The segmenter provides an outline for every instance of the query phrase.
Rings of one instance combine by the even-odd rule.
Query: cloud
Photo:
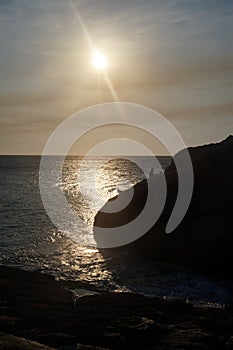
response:
[[[21,125],[26,127],[30,121],[42,129],[42,134],[47,135],[47,130],[76,110],[100,102],[105,102],[113,100],[107,84],[102,81],[100,91],[98,92],[97,76],[90,65],[90,49],[79,21],[71,6],[75,6],[94,44],[107,52],[110,62],[109,75],[119,97],[124,100],[143,104],[164,111],[171,120],[183,121],[183,128],[189,135],[193,133],[192,128],[186,128],[184,120],[188,120],[193,125],[202,119],[206,129],[205,120],[219,116],[219,120],[224,120],[230,129],[229,115],[232,111],[232,93],[233,53],[232,39],[233,25],[233,2],[229,0],[151,0],[144,2],[137,0],[95,0],[43,0],[39,1],[21,0],[0,0],[0,77],[1,81],[0,92],[0,121],[2,134],[8,133],[10,129],[4,129],[8,124],[12,127]],[[221,122],[217,125],[221,134]],[[15,140],[19,131],[15,130]],[[216,130],[213,125],[214,135]]]

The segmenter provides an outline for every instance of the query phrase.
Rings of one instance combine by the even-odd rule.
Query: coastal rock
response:
[[[38,343],[34,341],[29,340],[22,338],[16,337],[12,335],[1,333],[0,334],[0,350],[54,350],[54,348],[48,347],[44,345]]]
[[[2,319],[1,331],[5,333],[0,335],[0,349],[25,350],[49,349],[53,348],[60,349],[91,349],[95,350],[106,349],[133,349],[137,350],[148,349],[172,350],[177,349],[199,349],[208,350],[231,349],[232,339],[233,310],[231,304],[222,308],[206,307],[199,307],[178,299],[166,299],[155,297],[147,297],[131,293],[103,293],[79,298],[76,303],[72,303],[73,295],[71,291],[64,290],[64,297],[59,297],[64,287],[62,282],[56,281],[51,277],[35,272],[28,272],[6,267],[0,267],[0,300],[1,306],[0,310]],[[38,297],[38,291],[44,290],[43,303]],[[58,296],[59,303],[51,302],[51,298],[56,301]]]
[[[77,344],[76,350],[109,350],[109,349],[101,347],[97,347],[92,345],[89,345]]]
[[[193,196],[188,210],[183,220],[177,228],[170,234],[165,234],[165,228],[176,199],[178,188],[178,179],[174,160],[165,171],[165,176],[167,184],[167,197],[164,209],[159,219],[151,229],[142,237],[127,245],[110,249],[100,249],[104,255],[110,255],[123,251],[133,255],[141,255],[155,259],[194,265],[211,270],[228,276],[233,262],[233,224],[232,220],[233,210],[233,135],[220,143],[188,148],[193,165],[194,175],[194,187]],[[112,200],[108,201],[95,217],[94,228],[96,234],[96,227],[118,227],[125,224],[135,218],[142,210],[146,201],[148,188],[147,181],[144,180],[134,186],[134,196],[131,203],[124,210],[114,213],[107,213]],[[125,197],[127,192],[121,192],[118,197]],[[182,157],[182,151],[175,155],[175,158]],[[157,181],[156,176],[148,181]],[[185,173],[185,167],[180,169]],[[98,246],[98,236],[95,234]]]

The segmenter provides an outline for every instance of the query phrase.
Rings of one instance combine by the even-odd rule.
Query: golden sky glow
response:
[[[81,109],[95,104],[116,101],[132,102],[155,109],[173,123],[189,146],[220,140],[233,133],[233,48],[232,43],[233,21],[233,2],[229,0],[191,0],[187,1],[167,0],[132,1],[124,0],[115,1],[111,0],[49,0],[45,1],[14,0],[0,2],[0,82],[0,154],[40,154],[51,132],[66,118]],[[101,50],[96,56],[95,49]]]

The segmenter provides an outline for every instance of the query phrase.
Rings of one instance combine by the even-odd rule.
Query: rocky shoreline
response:
[[[199,307],[178,299],[166,299],[155,297],[150,298],[130,293],[110,293],[96,290],[91,286],[77,282],[57,281],[52,277],[38,272],[30,272],[8,267],[0,266],[1,297],[0,332],[0,349],[31,349],[58,349],[62,350],[83,349],[156,349],[160,350],[179,349],[233,349],[233,305],[227,305],[221,308],[207,307]],[[71,290],[88,290],[90,295],[76,297]]]

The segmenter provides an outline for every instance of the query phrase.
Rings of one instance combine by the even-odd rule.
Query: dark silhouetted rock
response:
[[[16,337],[12,335],[1,333],[0,334],[0,350],[52,350],[55,348],[48,347],[44,345],[38,343],[34,341],[32,341],[22,338]]]
[[[220,273],[232,279],[231,267],[233,263],[233,148],[233,135],[220,143],[188,148],[192,162],[194,173],[194,190],[190,206],[183,220],[177,228],[170,234],[165,234],[165,228],[175,203],[177,195],[178,183],[178,178],[174,160],[165,171],[165,175],[167,183],[167,197],[164,209],[159,219],[151,229],[143,236],[130,244],[116,248],[101,250],[103,254],[110,255],[120,251],[125,251],[129,254],[142,255],[154,259],[189,264],[210,270],[215,273]],[[113,214],[100,212],[95,216],[94,233],[98,227],[118,227],[125,224],[135,218],[142,210],[146,201],[148,188],[146,179],[134,186],[134,196],[131,203],[123,210]],[[103,211],[109,208],[110,201],[103,206]],[[174,158],[182,157],[182,150]],[[123,198],[126,192],[122,192],[118,195]],[[156,176],[148,181],[157,181]],[[185,173],[186,169],[181,167],[181,171]]]
[[[232,338],[233,313],[230,305],[224,308],[200,308],[181,300],[157,298],[157,297],[150,298],[130,293],[104,293],[78,298],[74,304],[72,291],[63,290],[63,282],[57,282],[51,277],[35,272],[28,272],[0,266],[0,295],[1,331],[5,333],[0,334],[0,349],[25,350],[56,348],[57,349],[91,349],[95,350],[108,349],[134,349],[138,350],[149,349],[171,350],[176,349],[192,349],[215,350],[231,348]],[[39,291],[43,292],[43,299],[38,298]],[[76,290],[79,286],[79,282],[77,282]]]

